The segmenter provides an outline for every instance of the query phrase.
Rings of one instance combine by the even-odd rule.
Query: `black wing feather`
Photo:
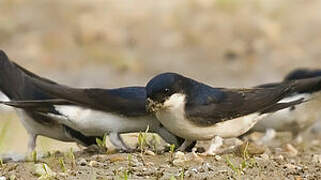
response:
[[[283,98],[290,92],[291,88],[287,85],[279,85],[281,86],[270,88],[265,88],[243,89],[220,89],[221,93],[224,93],[224,95],[220,95],[220,98],[216,98],[212,103],[200,104],[193,100],[190,101],[189,99],[200,98],[196,96],[188,97],[187,102],[194,102],[192,103],[187,103],[185,109],[186,107],[186,116],[195,123],[199,125],[212,125],[216,123],[228,120],[247,115],[252,113],[264,111],[265,109],[274,105]],[[204,98],[205,94],[200,95]]]

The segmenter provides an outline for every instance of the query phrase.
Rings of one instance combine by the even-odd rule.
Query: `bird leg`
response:
[[[109,137],[110,141],[117,150],[127,152],[131,152],[134,150],[132,149],[125,144],[122,138],[118,132],[113,132],[109,134]]]
[[[28,149],[28,153],[31,153],[35,150],[36,146],[37,135],[35,134],[29,134]]]
[[[214,154],[218,151],[216,150],[223,145],[223,139],[219,136],[215,136],[212,140],[211,138],[211,143],[209,147],[205,152],[200,154],[200,155],[205,156],[212,155],[216,155]]]
[[[179,144],[178,140],[175,135],[174,135],[167,130],[167,129],[163,127],[159,127],[161,128],[158,128],[156,132],[158,133],[160,137],[168,143],[171,144],[175,144],[175,146],[178,146]]]
[[[176,150],[178,151],[182,151],[183,153],[186,149],[187,148],[195,141],[193,140],[189,140],[185,139],[185,140],[181,146]]]

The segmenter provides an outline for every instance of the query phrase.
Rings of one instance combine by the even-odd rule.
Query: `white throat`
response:
[[[184,110],[185,102],[186,95],[180,93],[176,93],[172,95],[164,102],[164,106],[163,107],[167,109],[169,108],[172,109],[178,109],[183,108]]]

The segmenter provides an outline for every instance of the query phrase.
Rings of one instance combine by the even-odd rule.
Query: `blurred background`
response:
[[[306,1],[302,0],[165,0],[158,1],[126,0],[67,0],[0,0],[0,49],[4,50],[12,60],[35,73],[67,85],[78,87],[96,87],[111,88],[123,86],[144,85],[153,76],[159,73],[171,71],[181,73],[214,86],[237,87],[249,87],[262,83],[277,81],[294,68],[303,67],[321,68],[321,1],[315,0]],[[25,152],[27,148],[27,135],[13,110],[3,107],[0,111],[0,152],[12,151],[19,152]],[[39,138],[37,149],[44,150],[57,149],[63,146],[69,148],[70,144],[62,143],[44,138]]]

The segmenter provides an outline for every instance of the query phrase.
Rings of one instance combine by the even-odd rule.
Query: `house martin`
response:
[[[320,84],[321,78],[285,82],[271,87],[244,89],[236,89],[214,88],[202,83],[175,73],[163,73],[152,78],[146,85],[147,97],[147,110],[153,112],[161,123],[171,132],[176,135],[185,139],[179,150],[183,150],[192,142],[196,140],[212,140],[211,145],[203,155],[213,154],[222,143],[222,138],[226,138],[237,137],[246,132],[256,124],[260,120],[268,115],[285,108],[304,102],[304,98],[292,100],[284,101],[288,94],[299,91],[316,84]]]
[[[44,91],[36,87],[34,83],[35,80],[45,82],[49,84],[55,84],[55,82],[49,80],[38,76],[27,70],[15,63],[9,60],[6,54],[0,49],[0,90],[8,99],[13,101],[22,100],[36,100],[51,99],[55,98]],[[84,136],[84,135],[65,125],[58,122],[52,118],[39,113],[30,109],[16,109],[22,123],[26,130],[29,135],[28,150],[30,152],[34,150],[36,146],[36,140],[38,135],[44,136],[58,140],[68,142],[73,142],[75,141],[83,145],[88,146],[96,143],[96,137]]]
[[[132,151],[123,141],[120,135],[122,133],[127,133],[145,131],[148,126],[150,131],[160,135],[166,142],[179,146],[184,140],[174,135],[161,125],[154,115],[147,112],[145,108],[146,96],[146,91],[144,87],[130,87],[114,89],[102,89],[94,88],[80,89],[68,87],[40,77],[9,61],[2,51],[1,66],[3,69],[0,82],[2,90],[12,101],[2,103],[18,108],[18,111],[23,113],[22,122],[31,136],[30,149],[34,149],[36,136],[41,135],[65,141],[76,140],[81,142],[85,141],[85,145],[89,145],[95,142],[95,138],[103,136],[105,133],[109,134],[110,141],[118,150],[127,151]]]
[[[295,141],[300,142],[302,138],[301,139],[300,133],[303,132],[313,125],[320,118],[321,114],[320,108],[321,102],[321,84],[314,84],[316,85],[309,86],[299,91],[292,93],[288,94],[284,101],[291,101],[302,98],[311,99],[309,102],[289,107],[281,110],[263,119],[256,124],[250,131],[260,131],[258,132],[266,131],[266,134],[257,142],[263,143],[267,142],[274,138],[275,135],[275,131],[287,131],[291,132],[294,137]],[[318,77],[321,77],[321,70],[315,69],[296,69],[291,72],[285,76],[283,82],[279,83],[274,83],[261,85],[256,87],[270,87],[277,86],[282,83],[287,81],[303,79]]]

